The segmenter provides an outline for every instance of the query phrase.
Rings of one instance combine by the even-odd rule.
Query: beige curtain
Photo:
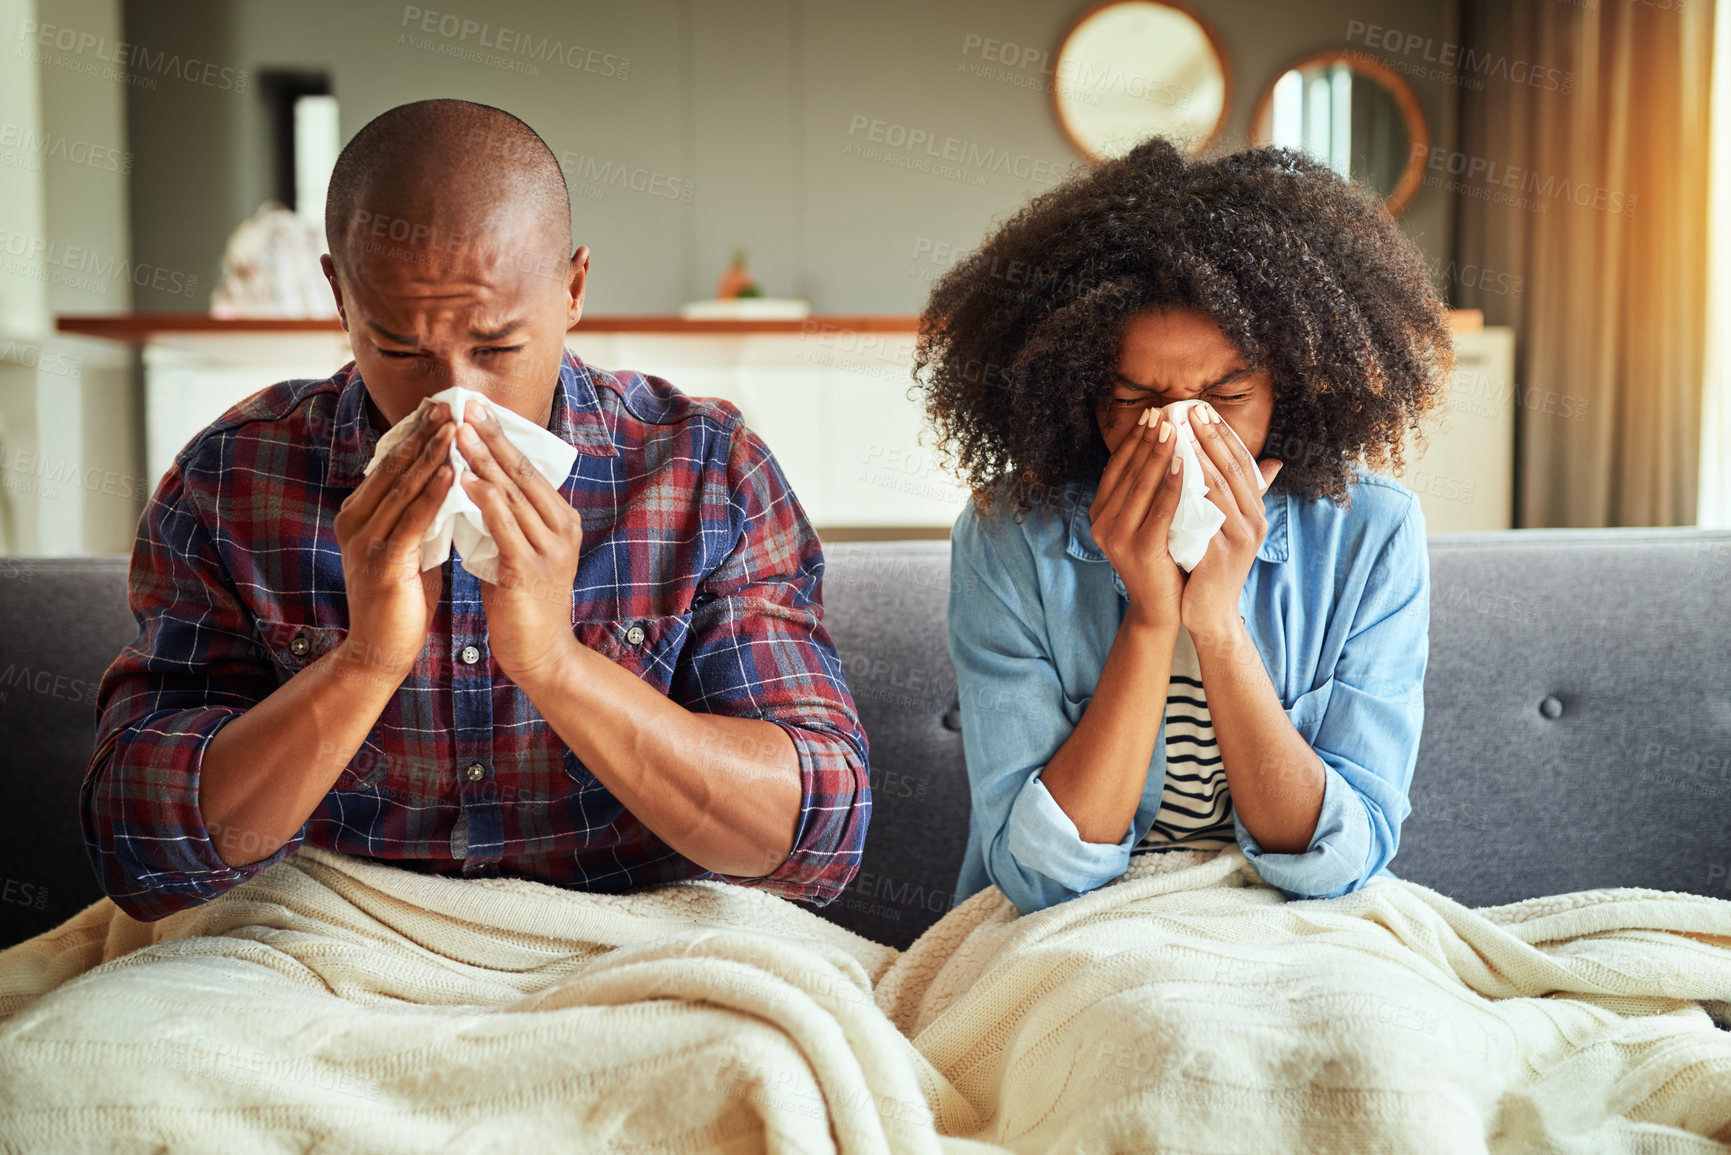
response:
[[[1454,287],[1456,304],[1484,309],[1487,324],[1511,324],[1517,334],[1516,526],[1694,525],[1699,478],[1706,302],[1712,0],[1582,0],[1464,0],[1462,42],[1473,50],[1483,90],[1461,86],[1456,266],[1497,272]],[[1515,83],[1537,69],[1542,83]]]
[[[1712,164],[1710,218],[1708,307],[1697,524],[1709,528],[1731,528],[1731,331],[1722,321],[1731,311],[1731,20],[1716,20],[1713,32],[1715,66],[1712,79]]]

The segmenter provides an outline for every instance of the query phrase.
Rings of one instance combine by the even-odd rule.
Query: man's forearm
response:
[[[384,659],[358,639],[349,638],[341,646],[315,660],[263,700],[216,732],[205,749],[199,780],[199,807],[219,854],[231,867],[264,859],[288,842],[317,808],[357,752],[413,665]],[[240,863],[229,859],[223,848],[238,845],[248,848]]]
[[[790,736],[777,723],[690,711],[573,637],[566,659],[541,679],[519,685],[567,746],[630,813],[670,846],[708,871],[744,877],[759,877],[772,873],[791,853],[804,796],[799,756]]]
[[[1326,779],[1326,767],[1290,721],[1244,623],[1235,620],[1210,630],[1192,631],[1202,671],[1205,699],[1236,813],[1264,852],[1301,853],[1308,849],[1320,817]]]

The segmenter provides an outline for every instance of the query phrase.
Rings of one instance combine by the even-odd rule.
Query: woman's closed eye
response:
[[[1113,404],[1120,406],[1153,405],[1153,399],[1145,396],[1140,397],[1128,398],[1113,397]],[[1248,392],[1232,395],[1219,395],[1208,399],[1211,405],[1218,402],[1235,402],[1247,400],[1253,395]]]

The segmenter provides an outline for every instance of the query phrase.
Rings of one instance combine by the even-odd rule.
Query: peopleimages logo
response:
[[[404,6],[401,26],[465,46],[472,36],[477,49],[487,49],[526,61],[562,63],[567,68],[619,80],[628,79],[632,61],[629,57],[605,53],[555,39],[501,26],[496,28],[488,23],[450,13],[427,10],[414,6]]]
[[[175,77],[186,82],[238,93],[246,91],[249,79],[247,72],[191,57],[183,58],[178,53],[154,52],[144,45],[118,41],[62,26],[26,20],[21,25],[19,40],[34,41],[35,50],[48,49],[81,57],[86,55],[104,63],[121,65],[133,72]]]
[[[1049,50],[970,33],[964,36],[962,54],[964,58],[977,55],[980,61],[1003,65],[1008,69],[1031,74],[1021,87],[1040,87],[1049,92],[1060,81],[1073,90],[1072,95],[1083,104],[1100,105],[1102,93],[1121,92],[1133,98],[1174,107],[1187,107],[1194,93],[1193,88],[1181,86],[1169,80],[1088,61],[1073,55],[1065,58],[1054,68]],[[1011,75],[989,69],[965,59],[959,67],[961,71],[978,76],[987,76],[1009,83],[1018,83]]]
[[[559,164],[569,180],[579,187],[615,186],[619,188],[685,204],[693,203],[695,188],[693,181],[647,168],[567,150],[559,155]]]
[[[914,154],[981,172],[997,171],[1039,184],[1054,184],[1063,176],[1068,167],[1050,160],[980,145],[954,137],[942,136],[926,129],[856,114],[850,118],[848,137],[856,139],[863,136],[865,144],[848,147],[857,155],[877,160],[877,151],[868,146],[881,145],[899,153]]]
[[[0,125],[0,148],[15,154],[61,160],[76,166],[83,166],[112,173],[131,174],[134,154],[82,140],[74,140],[52,132],[40,133],[28,126],[7,122]]]
[[[1421,60],[1479,78],[1497,77],[1507,81],[1567,95],[1573,92],[1574,73],[1509,58],[1504,54],[1478,51],[1469,46],[1355,20],[1350,20],[1347,27],[1346,39],[1348,43],[1358,42],[1386,53],[1409,57],[1417,54]]]
[[[1431,260],[1430,267],[1433,280],[1449,282],[1465,287],[1518,299],[1522,296],[1525,278],[1473,263],[1459,263],[1451,259],[1445,264],[1439,256]]]
[[[70,274],[85,274],[99,281],[126,280],[138,287],[146,287],[191,297],[197,291],[198,277],[144,263],[111,256],[105,257],[90,249],[0,229],[0,256],[16,257],[28,262],[41,261],[46,268],[38,271],[18,262],[5,262],[4,270],[15,275],[41,276],[47,269],[63,270]]]
[[[1459,178],[1448,185],[1448,190],[1481,198],[1504,189],[1511,190],[1521,198],[1507,202],[1543,212],[1547,201],[1563,200],[1580,207],[1590,207],[1616,215],[1634,217],[1638,203],[1638,196],[1582,181],[1576,181],[1495,160],[1417,143],[1413,147],[1411,156],[1439,176],[1425,178],[1426,186],[1436,187],[1442,173]]]
[[[20,341],[16,339],[0,339],[0,363],[8,363],[47,373],[74,378],[80,378],[84,367],[84,359],[33,343]],[[0,462],[4,461],[7,451],[4,447],[0,447]]]

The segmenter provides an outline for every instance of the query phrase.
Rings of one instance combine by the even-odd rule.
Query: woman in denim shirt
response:
[[[1159,812],[1166,777],[1165,698],[1180,628],[1193,640],[1227,786],[1236,841],[1263,879],[1291,898],[1332,897],[1361,888],[1395,856],[1421,733],[1430,610],[1426,524],[1414,493],[1369,465],[1403,466],[1400,443],[1445,392],[1453,357],[1446,311],[1428,281],[1425,260],[1372,196],[1294,151],[1261,148],[1194,165],[1159,138],[1039,197],[937,283],[925,315],[916,367],[931,418],[976,493],[954,526],[949,621],[972,798],[969,838],[954,902],[995,883],[1023,914],[1084,894],[1122,875]],[[1178,436],[1196,435],[1211,500],[1227,520],[1188,575],[1166,549],[1183,474],[1170,472]],[[1179,431],[1159,408],[1197,399]]]

